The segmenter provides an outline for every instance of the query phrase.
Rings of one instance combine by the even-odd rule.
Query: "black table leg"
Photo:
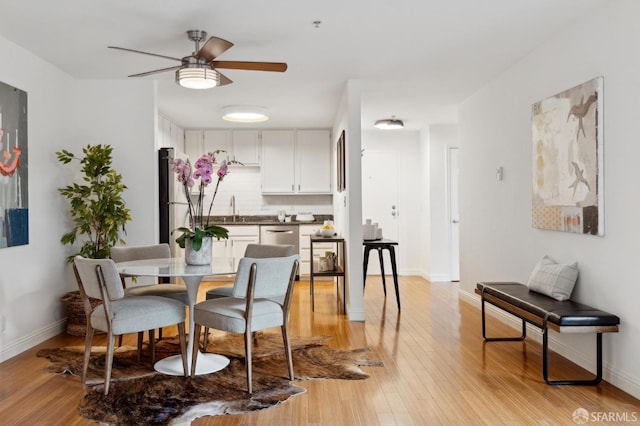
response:
[[[396,263],[395,252],[394,248],[391,244],[390,246],[389,244],[388,249],[390,253],[391,261],[395,290],[397,301],[398,311],[402,310],[401,309],[399,290],[398,283]]]
[[[371,248],[367,246],[365,246],[364,251],[363,273],[363,289],[365,288],[366,284],[367,271],[368,267],[369,255]]]
[[[384,266],[383,253],[383,249],[382,247],[378,247],[377,249],[379,257],[380,266],[382,281],[385,298],[387,296],[386,287],[386,282]]]
[[[314,260],[313,247],[313,243],[311,243],[310,246],[310,289],[311,303],[312,311],[313,313],[315,309],[314,290]]]

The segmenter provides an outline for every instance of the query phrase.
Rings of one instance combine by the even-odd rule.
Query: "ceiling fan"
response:
[[[230,84],[231,80],[218,71],[218,69],[234,69],[260,71],[285,72],[287,68],[287,63],[269,62],[227,61],[217,61],[216,58],[233,46],[232,42],[216,37],[210,37],[201,48],[199,44],[207,38],[207,32],[199,30],[188,30],[187,34],[189,39],[195,43],[195,51],[190,55],[182,58],[178,58],[121,47],[113,46],[108,46],[108,48],[143,54],[182,62],[181,65],[134,74],[128,77],[141,77],[157,73],[176,70],[176,83],[188,88],[201,89]]]

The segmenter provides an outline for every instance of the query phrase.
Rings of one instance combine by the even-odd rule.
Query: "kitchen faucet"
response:
[[[232,208],[232,221],[235,222],[236,220],[236,204],[235,195],[232,195],[231,198],[230,204]]]

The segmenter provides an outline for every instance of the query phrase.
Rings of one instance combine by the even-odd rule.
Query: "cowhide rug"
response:
[[[145,346],[142,362],[137,363],[135,347],[122,347],[115,351],[111,384],[108,396],[103,395],[104,359],[104,347],[93,347],[87,379],[89,387],[80,404],[80,414],[87,419],[107,424],[120,425],[143,424],[172,424],[189,422],[198,417],[249,412],[272,407],[296,395],[304,393],[306,389],[289,383],[281,336],[280,334],[261,333],[253,347],[253,395],[247,394],[243,336],[234,334],[209,339],[208,351],[228,356],[231,361],[228,367],[218,372],[190,378],[163,375],[154,371]],[[363,366],[382,366],[382,362],[372,359],[368,349],[345,350],[333,349],[323,344],[329,337],[291,338],[295,380],[330,379],[359,380],[369,376],[358,367]],[[81,377],[84,347],[75,346],[65,348],[40,350],[36,356],[48,358],[51,362],[44,370],[52,373],[69,375],[79,381]],[[164,340],[156,344],[156,360],[180,353],[176,338]]]

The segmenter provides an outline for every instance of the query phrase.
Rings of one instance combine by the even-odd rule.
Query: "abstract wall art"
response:
[[[532,106],[532,133],[533,163],[532,178],[533,182],[532,221],[535,228],[594,235],[604,236],[603,204],[603,78],[599,77],[538,102]]]
[[[28,161],[27,138],[27,92],[0,82],[0,248],[29,244],[28,217]]]

